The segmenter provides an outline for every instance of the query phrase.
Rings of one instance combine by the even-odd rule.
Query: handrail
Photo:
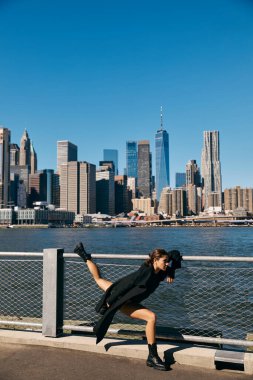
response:
[[[12,257],[10,256],[25,257],[43,257],[43,253],[41,252],[42,253],[34,252],[0,252],[0,256],[7,256]]]
[[[253,262],[253,257],[247,256],[241,256],[243,257],[235,256],[191,256],[183,255],[183,261],[197,261],[220,262]],[[92,258],[99,259],[120,259],[127,260],[125,259],[132,260],[145,260],[150,256],[139,254],[106,254],[92,253]],[[43,257],[43,252],[0,252],[0,257],[10,257],[14,256],[19,257]],[[78,254],[72,253],[64,253],[63,256],[65,258],[79,258]]]
[[[253,257],[244,257],[222,256],[183,256],[183,261],[198,261],[229,262],[253,262]],[[149,257],[148,255],[128,254],[127,255],[123,254],[100,254],[94,253],[93,255],[92,253],[92,258],[99,259],[119,259],[140,260],[145,260]],[[72,253],[67,253],[63,254],[64,259],[65,258],[75,258],[80,257],[76,254]]]

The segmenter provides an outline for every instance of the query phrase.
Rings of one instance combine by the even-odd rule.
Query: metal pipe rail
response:
[[[253,264],[253,257],[243,257],[223,256],[183,256],[183,261],[199,261],[220,262],[252,262]],[[92,253],[92,258],[99,259],[118,259],[139,260],[145,260],[149,257],[148,255],[128,254],[102,254]],[[67,253],[63,254],[64,259],[65,258],[75,258],[80,257],[76,254],[70,253]]]
[[[18,326],[22,326],[26,327],[24,326],[37,327],[42,328],[42,323],[25,322],[10,321],[6,320],[7,321],[3,320],[0,320],[0,325],[11,325]]]
[[[227,256],[183,256],[183,261],[198,261],[221,262],[253,262],[253,257],[249,257]],[[92,258],[99,259],[117,259],[140,260],[145,260],[149,257],[148,255],[130,254],[104,254],[92,253]],[[43,257],[43,252],[37,253],[39,252],[0,252],[0,257],[10,257],[14,256],[19,257]],[[79,258],[78,254],[72,253],[64,253],[63,256],[65,258]]]
[[[10,257],[14,256],[19,257],[43,257],[43,252],[40,253],[36,252],[0,252],[0,257]]]
[[[182,336],[170,336],[171,340],[186,342],[206,343],[213,344],[218,344],[222,345],[222,344],[239,346],[246,347],[253,347],[253,341],[239,340],[234,339],[218,338],[205,337],[201,336],[186,335],[182,334]],[[137,336],[141,336],[145,335],[145,331],[138,331],[110,328],[109,328],[107,332],[111,334],[132,335]],[[93,332],[93,328],[91,327],[80,326],[70,325],[63,325],[63,330],[68,330],[84,332]]]

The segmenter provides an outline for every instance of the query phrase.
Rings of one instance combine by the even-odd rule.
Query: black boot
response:
[[[156,343],[152,343],[154,344],[148,344],[149,354],[146,362],[147,366],[152,367],[155,369],[165,371],[167,371],[167,369],[164,362],[162,361],[158,355],[157,351],[157,347]]]
[[[80,243],[78,243],[74,249],[74,253],[76,253],[85,261],[83,262],[87,262],[87,260],[91,260],[91,255],[86,252],[82,243],[81,241]]]

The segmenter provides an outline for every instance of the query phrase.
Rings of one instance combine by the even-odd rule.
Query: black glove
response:
[[[171,268],[175,270],[181,268],[181,265],[182,257],[179,251],[177,250],[172,250],[167,252],[169,260],[170,261],[172,261]]]

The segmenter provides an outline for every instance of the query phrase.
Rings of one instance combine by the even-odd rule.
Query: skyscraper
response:
[[[20,166],[24,166],[26,165],[30,166],[31,163],[30,160],[31,149],[30,144],[31,143],[30,140],[27,130],[25,129],[23,134],[21,138],[20,145],[20,157],[19,164]]]
[[[209,199],[212,200],[212,206],[218,207],[222,207],[222,188],[221,173],[220,154],[219,135],[219,131],[204,131],[203,139],[202,160],[202,177],[204,188],[204,207],[206,210],[209,206]],[[214,197],[216,200],[214,206],[213,202]]]
[[[11,131],[6,128],[0,127],[0,208],[3,207],[7,207],[9,199],[10,177],[10,132]]]
[[[122,175],[120,176],[115,176],[114,181],[115,179],[115,215],[119,214],[123,212],[125,213],[130,212],[132,208],[131,199],[132,192],[128,189],[127,184],[127,179],[128,179],[126,175]]]
[[[114,149],[104,149],[103,152],[103,160],[106,161],[113,161],[115,169],[115,175],[118,175],[118,150]]]
[[[156,197],[159,202],[162,189],[170,185],[169,164],[169,136],[166,130],[163,129],[163,122],[162,107],[161,110],[161,121],[160,128],[157,132],[155,136],[156,163]]]
[[[151,196],[151,185],[152,165],[152,159],[150,149],[150,144],[148,140],[143,140],[138,142],[138,185],[139,195],[147,198]]]
[[[74,144],[66,140],[62,140],[64,141],[57,141],[57,170],[59,174],[60,166],[63,164],[72,161],[77,161],[77,146]]]
[[[32,174],[36,173],[37,169],[37,155],[34,148],[32,141],[31,140],[30,147],[30,160],[31,170],[31,174]]]
[[[113,165],[108,165],[102,161],[102,165],[97,169],[96,174],[96,211],[104,214],[115,215],[115,186],[114,179],[115,177],[113,169]]]
[[[193,185],[200,186],[201,184],[201,178],[200,173],[196,160],[189,160],[187,164],[186,165],[186,187],[189,185]]]
[[[136,179],[137,179],[138,173],[138,159],[137,146],[137,142],[135,141],[127,141],[126,144],[126,173],[128,177],[133,177]]]
[[[60,202],[60,207],[78,214],[95,213],[96,209],[96,191],[95,172],[96,168],[95,165],[85,162],[72,161],[61,165],[60,172],[61,170]]]
[[[186,181],[187,199],[187,203],[188,211],[189,215],[195,214],[194,215],[198,214],[201,210],[201,200],[202,196],[201,179],[200,173],[196,160],[189,160],[187,164],[186,165]]]
[[[19,164],[19,156],[20,150],[18,145],[16,144],[10,144],[10,166],[20,165]]]

